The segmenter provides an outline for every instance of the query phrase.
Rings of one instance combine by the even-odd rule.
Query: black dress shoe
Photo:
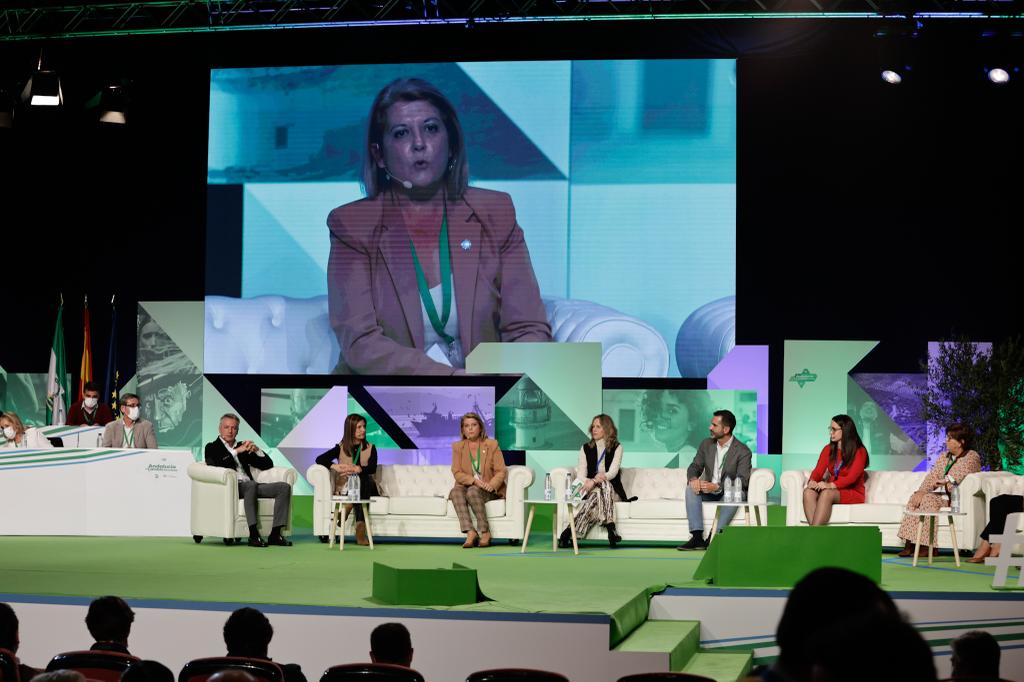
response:
[[[615,548],[618,543],[622,541],[622,537],[618,534],[613,526],[607,527],[607,532],[609,544],[611,548]]]
[[[247,543],[249,547],[268,547],[267,543],[262,538],[258,537],[250,537]]]
[[[287,547],[293,545],[292,541],[289,540],[283,536],[270,536],[268,539],[267,544],[277,546],[283,546]]]
[[[709,544],[704,540],[702,535],[694,534],[689,541],[682,545],[676,547],[677,550],[682,551],[689,551],[706,550]]]

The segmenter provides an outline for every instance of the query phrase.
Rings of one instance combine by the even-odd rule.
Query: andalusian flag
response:
[[[67,398],[70,393],[67,374],[62,314],[63,310],[63,302],[62,299],[58,311],[49,365],[47,384],[47,411],[46,420],[49,425],[65,425],[67,416]]]
[[[88,299],[86,295],[84,306],[84,329],[83,348],[80,368],[79,387],[77,400],[82,400],[84,397],[84,388],[85,384],[93,380],[93,374],[91,350],[91,341],[90,316],[88,306]]]

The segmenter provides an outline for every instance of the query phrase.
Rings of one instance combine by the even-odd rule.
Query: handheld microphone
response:
[[[403,186],[407,190],[411,190],[413,187],[413,183],[410,181],[401,179],[394,175],[390,170],[385,163],[384,168],[385,172],[389,177]]]

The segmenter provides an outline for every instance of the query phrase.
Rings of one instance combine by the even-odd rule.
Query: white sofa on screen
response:
[[[620,474],[626,495],[640,498],[632,503],[616,502],[616,531],[626,540],[655,540],[678,541],[689,538],[685,501],[685,488],[687,484],[687,468],[658,468],[621,468]],[[771,469],[753,468],[747,492],[748,500],[759,506],[762,525],[767,523],[767,493],[775,485],[775,474]],[[574,474],[575,469],[561,467],[550,470],[556,499],[564,499],[566,473]],[[704,503],[704,532],[710,532],[715,513],[715,504]],[[569,525],[565,505],[558,505],[558,531]],[[606,539],[606,530],[597,524],[587,535],[586,539]],[[730,525],[747,525],[746,508],[740,507]]]
[[[329,324],[327,296],[304,299],[268,295],[249,298],[210,296],[205,298],[205,373],[226,374],[330,374],[337,362],[340,348]],[[606,376],[661,377],[668,376],[669,352],[665,340],[652,326],[636,318],[599,304],[575,299],[543,298],[544,304],[555,340],[561,342],[601,342],[603,347],[602,366]]]
[[[905,544],[897,535],[907,501],[923,482],[927,472],[893,471],[869,471],[865,486],[865,504],[839,504],[833,506],[830,525],[877,526],[882,534],[882,545],[889,547],[901,547]],[[954,518],[959,548],[968,549],[975,548],[979,541],[978,536],[986,522],[986,505],[982,484],[988,478],[1000,478],[1006,475],[1002,472],[969,474],[961,484],[961,510],[967,515]],[[781,478],[782,498],[786,506],[787,526],[806,525],[803,510],[803,491],[809,478],[810,470],[783,471]],[[939,546],[950,548],[951,540],[948,524],[944,521],[937,525]]]
[[[244,510],[244,502],[238,497],[237,472],[227,468],[210,466],[204,463],[195,462],[188,465],[188,474],[191,480],[191,532],[197,544],[206,536],[221,537],[226,544],[250,537]],[[294,488],[297,477],[296,469],[289,467],[273,467],[256,474],[257,481],[262,483],[285,482]],[[257,499],[258,523],[261,534],[268,535],[272,528],[274,499]],[[288,523],[281,533],[290,536],[292,528],[292,515],[290,510]]]
[[[375,477],[381,495],[370,499],[371,530],[374,536],[425,537],[462,537],[454,506],[447,498],[454,485],[454,478],[448,465],[379,465]],[[485,507],[492,537],[513,540],[522,540],[525,523],[525,492],[534,480],[533,471],[525,466],[508,466],[506,498],[487,502]],[[306,472],[306,478],[314,488],[313,507],[313,534],[326,541],[330,532],[331,500],[331,474],[327,468],[313,463]],[[350,534],[355,515],[350,515],[345,527]]]

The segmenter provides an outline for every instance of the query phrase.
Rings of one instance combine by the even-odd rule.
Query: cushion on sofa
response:
[[[683,519],[687,516],[684,499],[641,499],[627,505],[622,505],[628,507],[628,518],[637,519]],[[617,506],[616,512],[620,511]]]
[[[905,505],[897,504],[855,504],[853,505],[841,505],[848,510],[849,523],[898,523],[902,521]]]
[[[388,505],[388,514],[393,515],[412,515],[445,516],[448,510],[448,499],[436,496],[402,496],[389,498]]]

